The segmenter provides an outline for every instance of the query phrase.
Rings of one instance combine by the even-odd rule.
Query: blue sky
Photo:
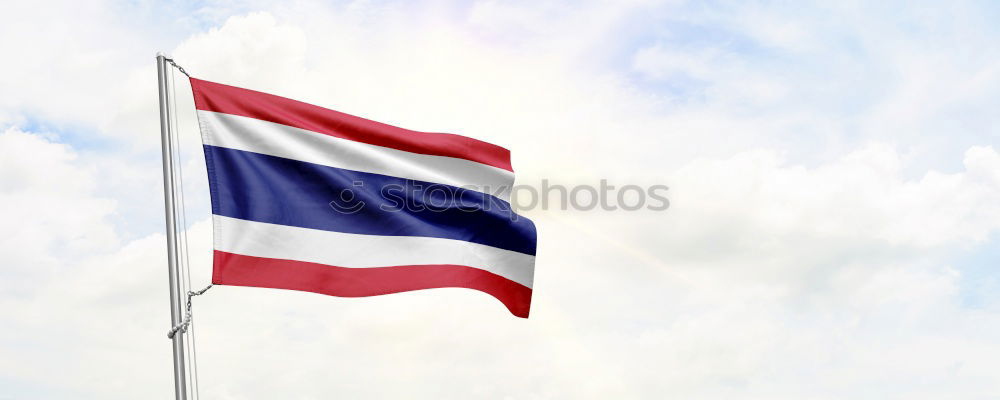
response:
[[[671,209],[657,213],[526,211],[542,232],[531,320],[513,320],[488,296],[452,289],[354,300],[258,289],[223,287],[197,300],[202,394],[209,398],[391,398],[827,398],[995,398],[1000,395],[995,360],[1000,357],[997,259],[1000,255],[1000,48],[999,7],[993,2],[616,2],[249,2],[49,2],[0,5],[0,52],[19,55],[0,67],[0,217],[9,235],[0,240],[0,357],[0,398],[169,398],[170,385],[163,242],[154,54],[165,50],[196,77],[279,94],[417,130],[456,132],[512,148],[519,182],[668,184]],[[211,236],[205,174],[188,86],[179,80],[177,87],[194,287],[209,280]]]

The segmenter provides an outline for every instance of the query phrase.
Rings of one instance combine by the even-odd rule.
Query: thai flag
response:
[[[191,82],[203,140],[211,192],[214,232],[213,284],[291,289],[344,297],[363,297],[430,288],[457,287],[479,290],[498,298],[515,316],[529,317],[536,246],[536,229],[531,221],[512,212],[509,200],[514,177],[508,149],[463,136],[407,130],[274,95],[191,78]]]

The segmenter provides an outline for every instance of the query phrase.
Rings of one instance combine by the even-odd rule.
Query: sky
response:
[[[511,148],[518,183],[667,185],[670,208],[664,211],[523,210],[538,225],[539,239],[531,318],[514,318],[493,298],[472,290],[442,289],[350,300],[299,292],[223,286],[195,299],[200,394],[207,399],[435,398],[560,399],[656,398],[711,399],[997,399],[1000,393],[1000,115],[1000,9],[995,2],[774,2],[660,1],[506,2],[114,1],[17,1],[0,3],[0,267],[0,399],[169,399],[172,385],[158,118],[155,53],[165,51],[195,77],[278,94],[415,130],[463,134]],[[189,86],[176,80],[192,286],[210,282],[211,230],[207,184]]]

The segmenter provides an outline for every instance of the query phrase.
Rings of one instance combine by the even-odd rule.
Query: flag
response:
[[[511,210],[510,198],[514,177],[508,149],[460,135],[411,131],[282,97],[192,78],[191,83],[205,152],[212,204],[214,247],[213,284],[289,289],[343,297],[362,297],[433,288],[456,287],[482,291],[499,299],[516,317],[529,317],[537,236],[534,223]]]

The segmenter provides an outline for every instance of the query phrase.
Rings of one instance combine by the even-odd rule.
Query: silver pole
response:
[[[175,186],[173,136],[175,132],[172,122],[171,113],[169,106],[172,94],[168,89],[168,68],[165,55],[158,53],[156,57],[157,61],[159,92],[159,106],[162,158],[167,245],[167,254],[171,311],[171,327],[176,326],[182,322],[184,311],[182,302],[184,298],[179,280],[180,276],[177,254],[177,240],[178,232],[176,224],[176,213],[174,199]],[[173,365],[175,396],[176,400],[187,400],[186,368],[184,335],[179,331],[172,339],[173,351]]]

